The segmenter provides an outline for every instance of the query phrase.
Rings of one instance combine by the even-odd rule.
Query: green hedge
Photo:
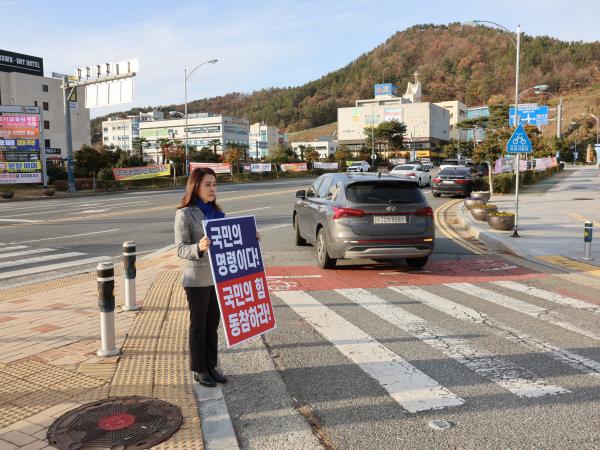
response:
[[[503,173],[503,174],[492,175],[493,187],[494,193],[512,193],[515,191],[516,183],[516,178],[514,173]],[[525,172],[520,173],[520,185],[529,185],[534,184],[540,180],[547,178],[561,171],[563,169],[559,167],[552,168],[549,168],[543,171],[526,170]],[[489,190],[489,186],[488,177],[482,177],[477,180],[475,184],[475,190]]]

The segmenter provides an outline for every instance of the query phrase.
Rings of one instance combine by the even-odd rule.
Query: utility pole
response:
[[[68,191],[71,195],[76,192],[75,182],[73,170],[73,151],[72,142],[71,117],[69,99],[72,93],[76,88],[76,86],[72,87],[69,84],[69,79],[66,75],[63,79],[63,98],[65,119],[66,135],[67,163]]]

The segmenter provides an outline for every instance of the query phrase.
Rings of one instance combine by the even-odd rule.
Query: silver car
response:
[[[416,182],[391,176],[334,173],[322,175],[308,189],[296,192],[297,201],[292,214],[296,245],[312,244],[316,246],[318,263],[321,268],[332,268],[338,259],[356,259],[367,258],[377,260],[405,258],[410,267],[420,268],[425,265],[434,248],[434,225],[433,212],[420,190]]]

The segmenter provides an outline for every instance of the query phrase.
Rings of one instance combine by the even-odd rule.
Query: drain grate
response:
[[[47,433],[48,442],[54,447],[65,450],[71,450],[86,447],[133,449],[145,449],[164,441],[173,435],[181,426],[183,419],[179,407],[158,399],[145,397],[134,396],[130,397],[117,397],[84,405],[63,415],[52,424]]]

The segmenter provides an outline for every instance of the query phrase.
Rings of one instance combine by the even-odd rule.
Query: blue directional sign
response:
[[[507,143],[507,153],[528,153],[532,152],[532,146],[531,142],[522,126],[523,125],[519,125],[512,135]]]
[[[533,125],[536,126],[548,124],[548,118],[549,110],[548,106],[539,106],[535,103],[530,104],[520,104],[518,110],[519,124]],[[509,109],[509,124],[514,127],[515,117],[514,106]]]

